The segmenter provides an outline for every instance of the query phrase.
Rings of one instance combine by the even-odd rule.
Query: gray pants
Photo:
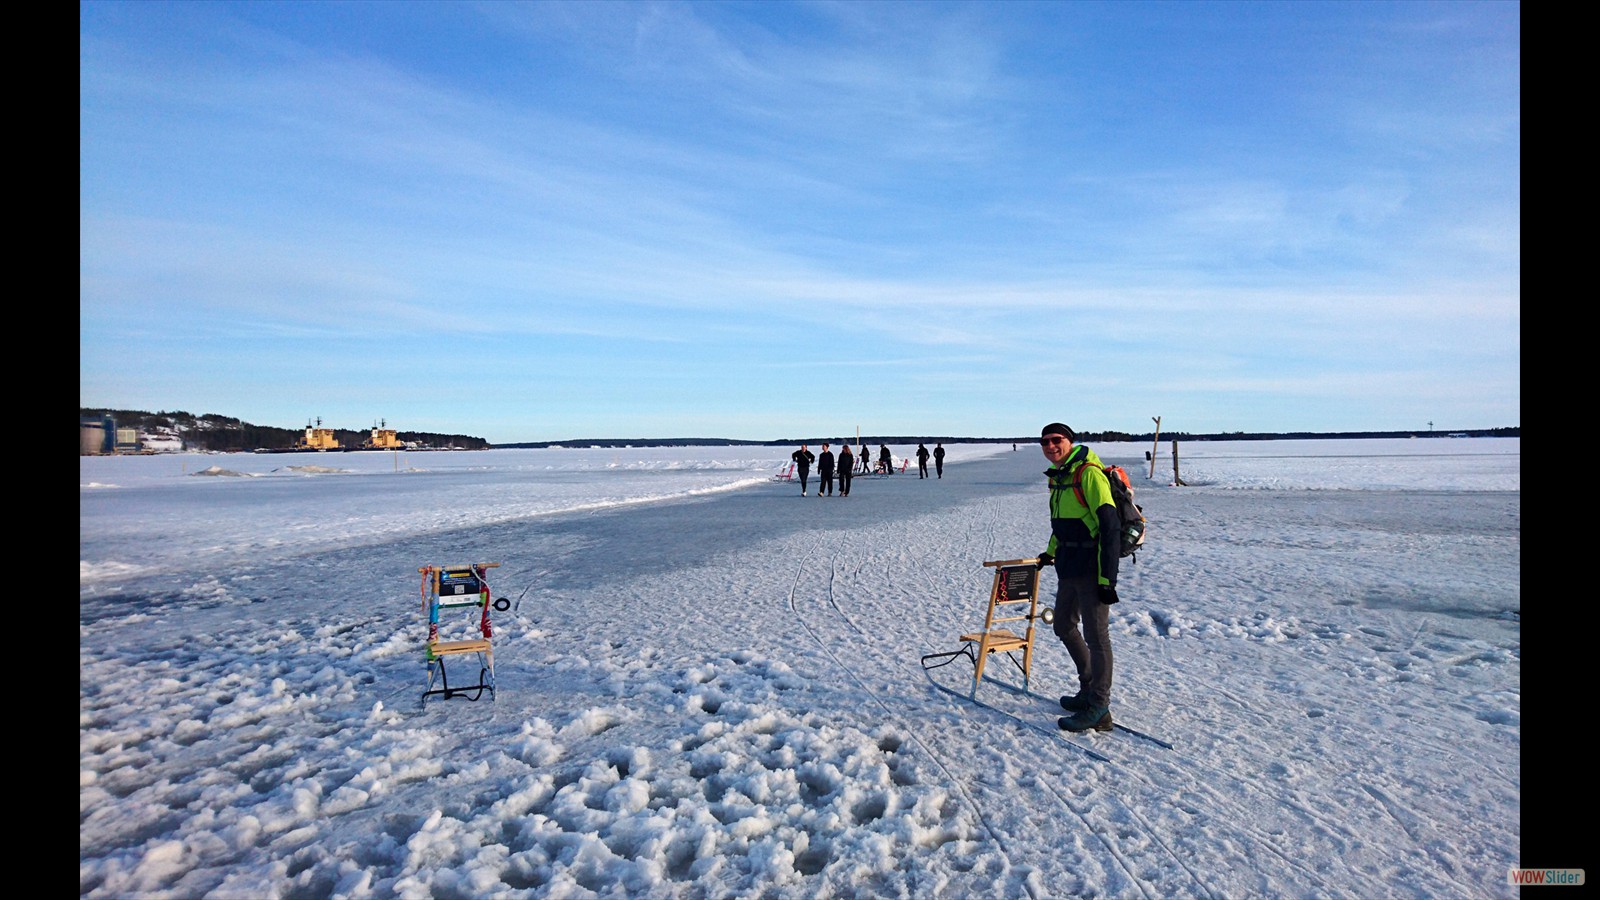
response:
[[[1053,629],[1067,650],[1077,670],[1080,691],[1089,697],[1095,707],[1109,708],[1113,676],[1113,655],[1109,632],[1109,605],[1100,602],[1096,576],[1059,579],[1054,612]]]

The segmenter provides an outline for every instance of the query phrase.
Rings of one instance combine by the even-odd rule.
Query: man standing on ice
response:
[[[802,444],[801,448],[790,456],[795,463],[798,477],[802,487],[802,497],[807,495],[807,482],[811,464],[816,457],[807,449],[806,445]]]
[[[839,486],[839,496],[848,496],[853,475],[853,469],[855,462],[848,440],[842,444],[837,467]]]
[[[833,494],[834,471],[835,462],[834,455],[829,448],[829,444],[825,442],[818,458],[819,488],[818,497],[824,496],[824,491],[829,497]]]
[[[1096,453],[1085,445],[1074,445],[1075,433],[1065,424],[1052,423],[1042,428],[1040,446],[1051,467],[1047,470],[1051,534],[1045,551],[1039,555],[1039,566],[1054,565],[1058,581],[1053,627],[1077,669],[1079,688],[1076,695],[1062,695],[1059,705],[1073,715],[1058,718],[1059,727],[1068,731],[1111,730],[1114,724],[1109,710],[1113,676],[1113,656],[1109,630],[1109,606],[1119,601],[1115,590],[1121,547],[1120,524],[1109,483]]]

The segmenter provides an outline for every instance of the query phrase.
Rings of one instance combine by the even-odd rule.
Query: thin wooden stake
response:
[[[1155,461],[1159,448],[1160,423],[1161,418],[1158,416],[1152,418],[1156,426],[1152,450],[1150,457],[1150,468],[1148,478],[1153,479],[1154,475]]]

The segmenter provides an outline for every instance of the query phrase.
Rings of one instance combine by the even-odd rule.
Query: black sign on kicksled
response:
[[[1038,570],[1032,565],[1004,567],[1002,571],[1003,579],[1001,587],[1002,595],[1007,601],[1014,601],[1031,599],[1034,586],[1034,573]]]
[[[461,569],[443,569],[440,574],[438,592],[441,597],[482,593],[483,588],[481,581],[471,568],[463,568]]]

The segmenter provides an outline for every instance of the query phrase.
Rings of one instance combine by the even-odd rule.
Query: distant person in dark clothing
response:
[[[835,460],[834,455],[829,448],[829,444],[825,442],[818,458],[819,488],[818,497],[824,496],[824,492],[831,497],[833,491],[834,472]]]
[[[803,444],[800,449],[791,455],[796,465],[797,472],[802,488],[802,497],[807,495],[807,482],[811,464],[816,458]]]
[[[864,442],[860,448],[860,452],[859,456],[862,469],[861,474],[865,475],[869,474],[872,456],[870,450]]]
[[[892,456],[889,449],[886,444],[880,445],[878,458],[880,470],[885,474],[893,474],[892,465]]]
[[[848,496],[855,462],[849,443],[844,443],[838,457],[838,466],[839,496]]]
[[[941,443],[937,443],[933,452],[933,456],[935,463],[937,477],[942,479],[942,473],[943,463],[945,456],[945,451]]]
[[[915,454],[919,464],[919,479],[924,479],[928,477],[928,461],[930,453],[923,443],[919,443]]]

